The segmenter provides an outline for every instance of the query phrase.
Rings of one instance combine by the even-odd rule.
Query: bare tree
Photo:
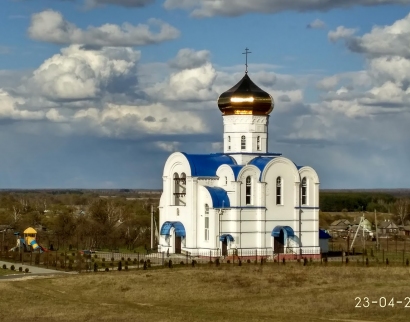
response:
[[[405,220],[408,218],[410,209],[410,203],[409,199],[405,198],[399,198],[395,203],[395,212],[397,217],[400,221],[403,226],[405,225]]]

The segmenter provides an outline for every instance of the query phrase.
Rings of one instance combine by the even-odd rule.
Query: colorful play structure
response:
[[[24,251],[27,252],[33,251],[37,251],[41,253],[47,250],[37,243],[36,239],[37,231],[31,227],[28,227],[24,232],[24,238],[21,237],[19,233],[16,233],[17,239],[17,243],[15,247],[9,250],[12,251],[18,251],[19,249]]]

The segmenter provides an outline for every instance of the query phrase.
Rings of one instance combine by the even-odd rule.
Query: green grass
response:
[[[225,265],[218,267],[206,265],[194,268],[183,266],[172,269],[141,270],[125,272],[91,273],[54,278],[19,281],[4,281],[0,283],[0,293],[2,297],[0,304],[0,321],[30,321],[37,320],[56,321],[269,321],[407,321],[410,308],[405,309],[404,304],[382,308],[377,305],[367,308],[356,308],[356,297],[369,297],[376,300],[382,297],[404,300],[410,293],[410,270],[406,267],[371,267],[310,265],[305,267],[295,263],[284,265],[271,264],[265,265],[245,264],[241,266]]]
[[[7,269],[2,269],[4,268],[0,267],[0,276],[3,276],[15,274],[21,274],[24,272],[19,272],[18,269],[19,266],[17,266],[15,265],[16,268],[13,272],[10,268],[11,265],[9,265],[8,264]]]

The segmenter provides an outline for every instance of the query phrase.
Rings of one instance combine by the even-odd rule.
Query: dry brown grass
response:
[[[93,273],[53,278],[6,282],[0,282],[0,321],[7,321],[265,321],[409,321],[410,308],[405,309],[404,304],[383,308],[373,305],[369,308],[355,308],[355,297],[369,297],[375,300],[383,297],[403,300],[410,295],[410,269],[402,267],[357,267],[309,266],[305,267],[289,263],[285,265],[263,265],[247,264],[241,267],[233,266],[162,269],[147,271]]]

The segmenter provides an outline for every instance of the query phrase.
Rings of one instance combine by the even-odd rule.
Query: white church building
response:
[[[160,231],[158,252],[176,253],[230,255],[233,251],[243,255],[253,252],[263,255],[279,254],[317,256],[320,252],[318,217],[319,211],[319,178],[314,169],[308,166],[297,166],[294,162],[278,153],[268,153],[268,127],[270,114],[274,107],[273,97],[254,84],[246,72],[243,78],[233,87],[221,95],[218,100],[218,106],[222,114],[224,127],[223,140],[224,152],[213,154],[190,154],[182,152],[176,152],[170,155],[165,164],[163,174],[163,190],[159,207],[159,223]]]

